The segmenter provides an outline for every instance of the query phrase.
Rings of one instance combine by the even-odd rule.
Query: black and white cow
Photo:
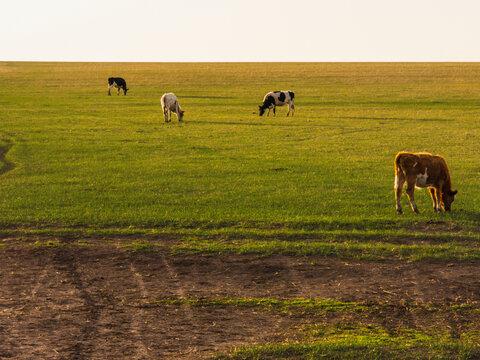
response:
[[[273,109],[274,117],[276,113],[276,106],[282,106],[288,104],[289,108],[287,113],[287,117],[292,109],[292,115],[293,117],[295,108],[294,103],[294,98],[295,94],[290,91],[273,91],[275,92],[270,92],[266,94],[263,100],[263,104],[259,106],[259,115],[261,116],[264,114],[266,109],[268,109],[267,117],[271,109]]]
[[[116,87],[118,89],[117,96],[122,88],[125,96],[129,89],[127,88],[126,81],[122,78],[120,78],[112,77],[108,79],[108,93],[109,97],[111,95],[110,91],[112,87]]]

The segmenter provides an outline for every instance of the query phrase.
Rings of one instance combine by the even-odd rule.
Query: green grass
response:
[[[119,240],[109,236],[103,238],[104,244],[122,248],[128,251],[139,253],[160,252],[168,252],[175,256],[192,255],[217,256],[222,255],[247,255],[270,256],[274,255],[297,256],[322,256],[342,259],[399,261],[414,261],[433,260],[443,262],[473,262],[480,261],[480,249],[476,243],[452,241],[443,243],[426,243],[398,244],[376,239],[371,239],[360,241],[352,239],[294,240],[256,240],[248,239],[232,240],[183,237],[176,233],[175,240],[144,236],[123,237]],[[87,237],[68,234],[64,237],[55,232],[48,232],[41,235],[22,235],[16,234],[13,241],[8,241],[2,245],[6,250],[10,246],[26,245],[41,246],[97,246],[98,242],[90,241]],[[98,235],[92,236],[98,239]],[[18,240],[23,240],[19,244]]]
[[[0,221],[4,228],[141,229],[237,229],[250,222],[268,230],[287,223],[299,233],[310,229],[411,230],[411,224],[448,223],[459,231],[478,231],[480,196],[480,168],[478,163],[480,128],[477,115],[480,103],[480,64],[259,64],[17,63],[0,63],[3,84],[0,90],[0,149],[8,150],[0,164],[1,172]],[[450,214],[434,214],[427,191],[418,191],[416,200],[422,215],[416,216],[407,207],[403,216],[395,215],[393,192],[393,157],[400,150],[440,153],[447,159],[458,196]],[[285,117],[286,108],[280,108],[277,118],[253,115],[266,91],[288,88],[296,91],[296,117]],[[184,123],[163,124],[159,103],[161,93],[175,91],[186,113]],[[125,77],[131,90],[127,96],[106,95],[106,79],[113,75]]]
[[[65,245],[60,242],[61,241],[51,240],[45,241],[37,240],[31,245],[34,246],[57,247]]]
[[[271,255],[276,254],[302,256],[323,256],[346,259],[371,260],[405,260],[410,261],[429,260],[452,261],[480,261],[480,249],[460,245],[455,242],[437,245],[401,245],[382,242],[372,242],[362,243],[354,240],[339,242],[313,241],[309,242],[301,241],[281,241],[271,240],[267,241],[245,240],[230,242],[199,240],[197,241],[188,241],[172,246],[172,251],[175,255],[188,253],[213,255],[230,254],[242,255],[246,254]]]
[[[447,306],[439,307],[408,304],[400,310],[406,312],[405,318],[425,317],[436,323],[436,327],[429,327],[419,323],[411,327],[397,325],[386,328],[380,324],[386,323],[384,317],[396,310],[391,305],[385,304],[342,302],[325,299],[297,299],[293,300],[236,298],[216,299],[199,299],[162,299],[149,302],[161,306],[182,306],[224,308],[253,308],[257,311],[269,312],[297,319],[298,326],[283,335],[286,339],[279,342],[236,347],[230,352],[216,355],[214,359],[317,359],[321,358],[336,359],[476,359],[480,356],[479,329],[475,322],[468,326],[463,326],[453,331],[447,318],[460,316],[478,318],[478,303],[467,306]]]
[[[349,311],[359,312],[367,309],[366,305],[350,302],[343,302],[326,299],[301,299],[291,300],[269,299],[236,298],[208,299],[200,298],[198,299],[169,299],[151,300],[151,304],[165,305],[182,306],[186,305],[200,307],[237,307],[258,308],[264,311],[272,311],[286,313],[304,313],[308,312],[313,313],[331,312],[338,311],[342,312]]]
[[[387,303],[376,303],[370,302],[366,303],[337,301],[329,299],[318,298],[314,299],[290,299],[252,298],[162,298],[148,301],[151,305],[184,306],[222,308],[232,307],[233,308],[253,308],[263,311],[280,313],[286,315],[297,315],[301,314],[322,315],[326,312],[337,313],[356,313],[375,314],[378,316],[385,316],[380,314],[391,311],[396,307],[409,312],[425,312],[433,315],[444,314],[450,314],[447,316],[462,314],[465,316],[478,316],[480,309],[480,305],[477,301],[466,304],[451,304],[445,305],[405,303],[402,305],[395,305]],[[475,323],[471,325],[479,325]]]
[[[244,347],[234,350],[231,354],[215,356],[216,360],[241,360],[288,359],[350,359],[354,360],[361,359],[413,359],[456,359],[460,360],[477,359],[480,355],[480,348],[474,341],[453,339],[442,334],[429,335],[422,332],[411,332],[406,336],[392,336],[386,332],[380,333],[371,331],[367,333],[357,334],[348,333],[344,334],[327,336],[318,341],[295,343],[278,344]]]
[[[151,252],[155,250],[155,246],[154,244],[139,240],[135,240],[135,241],[124,243],[120,246],[122,246],[128,250],[133,252],[140,253],[146,253]]]

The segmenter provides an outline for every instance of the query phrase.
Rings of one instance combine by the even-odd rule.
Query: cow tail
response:
[[[395,175],[399,175],[398,174],[401,170],[400,160],[401,160],[402,153],[398,153],[395,158],[394,162],[395,166]]]

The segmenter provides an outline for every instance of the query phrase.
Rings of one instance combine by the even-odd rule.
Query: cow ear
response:
[[[451,193],[453,195],[455,195],[459,192],[457,190],[453,190]]]

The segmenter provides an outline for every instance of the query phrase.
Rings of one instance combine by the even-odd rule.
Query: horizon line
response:
[[[167,61],[163,60],[4,60],[0,59],[0,62],[6,63],[10,62],[33,63],[187,63],[264,63],[413,63],[480,63],[480,60],[320,60],[316,61],[306,60],[275,60],[269,61],[247,60],[171,60]]]

